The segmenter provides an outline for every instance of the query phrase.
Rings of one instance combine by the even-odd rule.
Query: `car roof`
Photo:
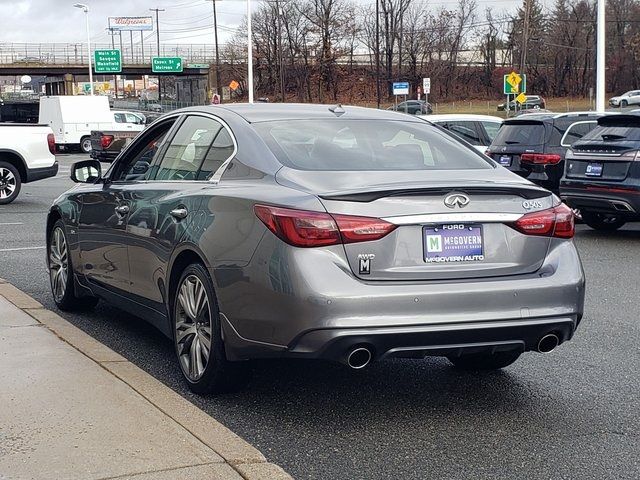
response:
[[[507,119],[504,123],[512,124],[512,123],[532,121],[532,120],[542,122],[554,122],[552,120],[564,118],[575,119],[576,121],[593,119],[595,120],[601,117],[611,115],[608,113],[601,113],[590,111],[586,111],[584,112],[549,113],[531,113],[518,117]]]
[[[185,111],[198,111],[215,114],[221,110],[235,113],[250,123],[285,120],[334,119],[339,118],[343,119],[374,120],[401,120],[407,122],[421,122],[412,116],[393,111],[351,106],[321,104],[267,103],[236,103],[230,104],[186,108]],[[338,108],[345,110],[342,114],[334,113]]]
[[[503,119],[499,117],[495,116],[486,115],[478,114],[433,114],[431,115],[418,115],[418,117],[424,120],[432,122],[439,122],[451,120],[465,121],[492,121],[502,123]]]

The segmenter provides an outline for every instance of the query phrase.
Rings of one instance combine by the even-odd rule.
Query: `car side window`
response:
[[[569,126],[563,137],[561,142],[562,146],[570,146],[576,141],[580,139],[598,125],[594,120],[593,122],[581,122],[575,123]]]
[[[205,180],[211,177],[222,165],[222,164],[232,156],[235,148],[232,137],[227,129],[221,126],[221,127],[214,139],[205,157],[197,177],[198,180]]]
[[[172,119],[158,125],[133,145],[127,151],[131,155],[126,155],[118,161],[111,176],[112,181],[131,181],[144,180],[148,179],[152,170],[151,166],[158,153],[164,139],[176,119]]]
[[[476,129],[475,122],[469,121],[449,121],[448,124],[448,130],[457,135],[465,140],[475,146],[482,145],[482,141]]]
[[[126,118],[124,114],[122,113],[115,113],[114,116],[115,122],[118,123],[126,123]]]
[[[501,126],[501,124],[497,122],[482,121],[481,123],[487,135],[490,142],[494,141],[493,140],[496,136]]]
[[[208,117],[193,115],[186,118],[169,144],[159,166],[155,180],[198,180],[198,173],[210,149],[215,138],[223,127],[219,122]]]
[[[133,114],[128,114],[130,113],[124,115],[126,115],[126,122],[129,123],[136,124],[141,123],[141,118]]]

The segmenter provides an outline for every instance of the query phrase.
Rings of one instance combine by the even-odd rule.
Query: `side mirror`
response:
[[[71,168],[71,172],[70,176],[72,181],[76,183],[96,183],[101,177],[101,166],[99,161],[95,160],[85,160],[73,164]]]

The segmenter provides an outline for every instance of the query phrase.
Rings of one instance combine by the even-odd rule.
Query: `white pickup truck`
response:
[[[0,205],[11,203],[19,194],[22,183],[27,183],[55,176],[58,170],[58,163],[54,155],[55,149],[55,140],[52,129],[47,125],[0,123]]]

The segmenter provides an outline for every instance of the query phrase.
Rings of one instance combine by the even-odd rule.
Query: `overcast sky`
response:
[[[149,8],[164,8],[165,12],[160,12],[160,24],[161,42],[166,43],[212,43],[212,6],[210,1],[202,0],[126,0],[122,1],[106,0],[79,0],[90,6],[90,24],[92,41],[101,44],[110,43],[110,38],[106,31],[108,16],[141,16],[154,15]],[[73,43],[86,42],[85,18],[82,10],[72,7],[76,0],[0,0],[0,16],[2,23],[0,30],[0,43],[38,43],[42,42]],[[237,27],[244,17],[246,10],[246,0],[217,0],[219,39],[223,43]],[[489,5],[497,12],[506,10],[512,11],[521,4],[521,0],[477,0],[479,15],[484,17],[484,9]],[[453,9],[458,0],[434,0],[428,3],[434,9],[445,7]],[[149,42],[155,40],[155,32],[143,32]],[[355,0],[361,4],[373,4],[376,0]],[[253,0],[253,8],[257,8],[258,0]],[[136,33],[136,42],[141,34]]]

